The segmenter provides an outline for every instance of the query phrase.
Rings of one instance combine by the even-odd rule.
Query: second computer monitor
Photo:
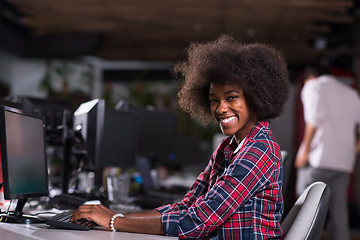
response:
[[[165,162],[169,160],[174,158],[174,151],[175,141],[177,133],[177,116],[174,112],[159,110],[151,110],[144,107],[137,107],[133,106],[130,108],[130,112],[134,112],[138,116],[139,120],[139,130],[138,155],[151,158],[155,160]]]
[[[105,108],[105,103],[103,99],[95,99],[81,104],[74,114],[74,128],[75,132],[80,133],[85,146],[86,154],[89,159],[90,167],[92,167],[96,170],[100,170],[106,167],[117,166],[121,167],[125,169],[135,166],[135,157],[138,138],[138,124],[137,117],[135,114],[128,112],[123,112]],[[76,151],[80,149],[75,149]]]

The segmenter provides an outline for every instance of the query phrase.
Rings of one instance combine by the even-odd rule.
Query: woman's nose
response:
[[[228,109],[227,103],[224,101],[220,101],[218,106],[216,110],[217,113],[220,114],[226,113]]]

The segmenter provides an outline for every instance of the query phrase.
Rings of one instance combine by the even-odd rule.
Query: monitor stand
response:
[[[0,215],[0,222],[12,223],[27,224],[46,223],[46,219],[43,219],[36,216],[28,215],[24,214],[23,211],[24,206],[27,200],[28,199],[18,199],[18,202],[16,208],[14,212],[2,213]]]

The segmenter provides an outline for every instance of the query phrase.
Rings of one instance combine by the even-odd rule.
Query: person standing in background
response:
[[[360,99],[358,93],[353,89],[337,80],[334,76],[330,75],[325,67],[320,66],[308,67],[305,71],[305,83],[301,93],[301,99],[303,106],[305,125],[305,129],[303,138],[295,160],[295,166],[298,170],[297,189],[297,194],[300,195],[310,183],[321,181],[330,186],[332,192],[330,201],[328,221],[326,226],[333,240],[349,240],[349,234],[348,212],[347,201],[347,187],[349,182],[349,178],[354,168],[355,162],[355,156],[360,150],[360,141],[356,141],[358,126],[360,123]]]

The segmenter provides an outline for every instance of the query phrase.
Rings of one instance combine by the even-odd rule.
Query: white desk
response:
[[[179,238],[173,237],[163,236],[143,234],[139,234],[119,232],[113,232],[102,230],[98,230],[96,229],[88,231],[81,231],[58,229],[49,229],[47,225],[43,224],[33,224],[35,225],[20,224],[0,223],[0,240],[21,240],[25,239],[38,240],[101,240],[165,240],[174,240]]]

